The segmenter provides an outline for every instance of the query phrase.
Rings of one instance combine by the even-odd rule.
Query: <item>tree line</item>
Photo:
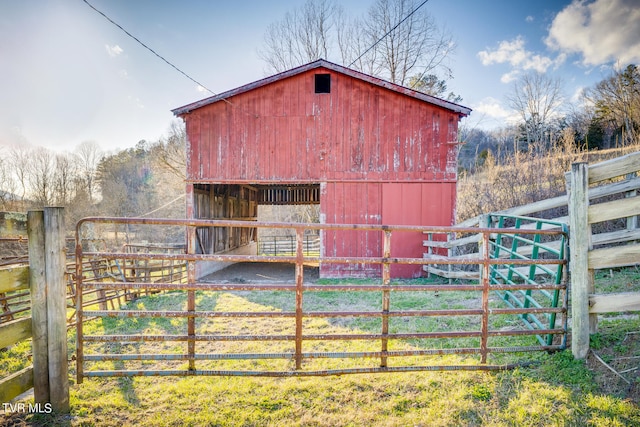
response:
[[[181,122],[173,122],[164,136],[156,142],[140,141],[134,147],[111,153],[105,153],[95,141],[83,142],[71,152],[59,153],[42,147],[17,146],[0,148],[0,211],[15,211],[22,212],[47,206],[65,206],[69,224],[74,224],[80,218],[93,215],[132,217],[144,215],[159,208],[164,207],[156,216],[175,217],[184,217],[184,201],[180,199],[184,194],[186,132]]]

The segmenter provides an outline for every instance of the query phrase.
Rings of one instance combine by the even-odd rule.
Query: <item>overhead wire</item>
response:
[[[353,61],[349,64],[348,69],[352,66],[379,43],[389,35],[410,17],[418,10],[430,0],[425,0],[419,5],[404,18],[400,21],[397,24],[381,37]]]
[[[98,9],[87,0],[83,0],[83,2],[96,12],[105,18],[105,19],[118,28],[135,41],[178,72],[188,79],[216,97],[218,94],[201,83],[189,75],[177,66],[168,60],[131,33],[100,10]],[[232,106],[235,106],[228,100],[222,97],[222,100]]]
[[[171,205],[177,201],[185,197],[185,194],[182,194],[174,199],[159,207],[153,210],[148,212],[141,215],[139,215],[139,217],[143,217],[148,216],[167,207]]]

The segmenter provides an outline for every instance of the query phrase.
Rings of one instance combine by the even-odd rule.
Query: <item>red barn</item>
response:
[[[319,60],[173,110],[187,125],[187,213],[191,218],[228,218],[256,220],[258,204],[319,203],[322,223],[417,225],[451,225],[455,218],[458,120],[471,112],[469,108],[437,98],[322,60]],[[381,235],[372,232],[356,239],[348,232],[326,232],[322,237],[322,256],[379,256],[381,252]],[[209,230],[198,231],[199,250],[206,253],[249,250],[255,238],[252,230]],[[366,266],[322,265],[322,276],[375,276],[380,274],[380,266]],[[392,256],[421,257],[423,236],[394,236]],[[397,266],[395,276],[418,276],[421,270],[416,266]]]

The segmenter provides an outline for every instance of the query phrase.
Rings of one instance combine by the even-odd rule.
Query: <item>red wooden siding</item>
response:
[[[458,113],[333,71],[320,68],[277,81],[258,89],[239,94],[228,99],[231,104],[221,101],[199,108],[185,115],[189,140],[188,181],[199,182],[333,181],[367,180],[372,181],[455,181],[456,142]],[[331,94],[314,94],[314,77],[316,73],[331,73]]]
[[[321,222],[329,224],[381,224],[382,196],[382,183],[330,183],[321,186]],[[333,257],[353,256],[357,257],[382,256],[382,237],[380,232],[346,231],[325,231],[322,237],[322,256]],[[379,265],[359,264],[332,264],[322,263],[321,268],[321,276],[326,277],[359,276],[375,277],[380,275],[381,269]]]
[[[321,198],[321,219],[326,223],[409,225],[452,225],[452,213],[454,211],[456,183],[331,183],[323,187]],[[327,231],[322,238],[323,256],[355,256],[359,257],[382,256],[382,236],[380,232],[338,231]],[[393,232],[392,247],[392,257],[421,257],[424,251],[422,243],[426,236],[421,233],[409,233]],[[362,265],[322,264],[321,269],[322,277],[338,277],[354,275],[375,277],[380,275],[381,270],[379,265]],[[393,277],[419,277],[422,273],[422,266],[392,266],[391,273]]]
[[[453,224],[453,214],[455,205],[456,183],[385,183],[382,187],[382,223],[387,224],[449,226]],[[392,257],[421,257],[424,250],[422,243],[427,237],[421,233],[396,233],[392,235],[391,250]],[[419,277],[422,273],[422,266],[394,265],[391,269],[392,277]]]

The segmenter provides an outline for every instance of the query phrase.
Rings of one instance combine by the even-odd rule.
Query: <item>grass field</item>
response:
[[[637,315],[626,313],[602,317],[599,333],[592,337],[592,346],[597,357],[623,375],[614,374],[592,355],[585,361],[575,361],[569,351],[528,353],[524,358],[535,363],[525,367],[499,372],[464,371],[392,373],[290,378],[232,377],[150,377],[87,379],[80,385],[71,383],[71,415],[6,414],[0,421],[3,425],[84,426],[402,426],[627,426],[640,425],[637,371],[632,368],[640,363],[640,338],[635,339],[640,323]],[[198,309],[222,307],[226,310],[266,311],[291,310],[291,299],[281,292],[250,292],[226,293],[198,292]],[[156,334],[172,334],[184,329],[183,319],[134,319],[118,318],[92,321],[86,325],[86,333],[103,334],[129,333],[140,330]],[[240,333],[248,328],[266,333],[289,328],[282,319],[258,324],[252,318],[231,322],[223,319],[204,319],[197,325],[200,330],[211,332]],[[330,292],[320,292],[304,301],[309,309],[380,306],[377,295],[366,298],[351,294],[336,295]],[[375,320],[357,319],[312,319],[304,326],[309,332],[326,333],[373,330],[379,327]],[[640,289],[640,275],[635,270],[600,273],[597,284],[613,291]],[[166,293],[142,298],[130,304],[129,309],[180,309],[184,304],[184,294]],[[429,297],[422,301],[415,295],[393,300],[396,307],[409,309],[427,302],[439,307],[446,303],[465,307],[465,298],[441,295],[437,298]],[[182,352],[184,348],[168,343],[145,344],[147,348],[126,343],[117,345],[120,352],[157,351]],[[27,363],[24,348],[15,348],[0,354],[0,370],[16,369],[16,364]],[[291,368],[291,361],[243,361],[240,366],[248,369]],[[437,361],[452,364],[472,364],[475,356],[448,356]],[[275,352],[291,350],[288,344],[269,344],[248,350]],[[239,351],[241,343],[209,343],[222,347],[208,350]],[[444,325],[402,324],[398,328],[434,330]],[[94,368],[122,368],[122,362],[95,362]],[[364,349],[366,342],[347,343],[347,351]],[[522,361],[523,355],[503,356],[499,362]],[[114,350],[105,344],[94,344],[94,351]],[[203,362],[205,367],[224,367],[223,362]],[[334,351],[330,343],[318,343],[319,349]],[[146,362],[165,369],[168,362]],[[70,334],[70,357],[76,339]],[[70,363],[70,377],[75,374],[75,364]],[[322,368],[327,361],[311,361]],[[406,346],[420,346],[421,342],[409,342]],[[446,327],[464,327],[463,322]],[[177,362],[177,367],[184,368],[185,362]]]

